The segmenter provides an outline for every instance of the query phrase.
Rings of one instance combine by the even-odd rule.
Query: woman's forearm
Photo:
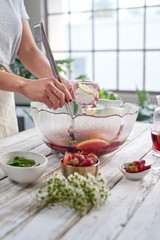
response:
[[[20,59],[24,65],[32,74],[38,78],[54,77],[48,60],[38,48],[35,43],[27,20],[23,20],[22,22],[23,26],[23,31],[21,43],[19,48],[18,55]],[[64,78],[61,78],[63,84],[65,85],[72,95],[73,98],[73,87],[72,83]]]
[[[19,48],[18,55],[20,59],[23,64],[32,74],[38,78],[41,78],[53,76],[52,71],[49,64],[48,60],[38,48],[35,43],[27,20],[23,20],[22,22],[23,28],[21,43]]]
[[[54,77],[43,78],[36,80],[27,79],[17,76],[13,74],[0,71],[0,90],[15,92],[22,94],[26,97],[30,99],[30,100],[42,102],[44,103],[50,108],[56,109],[63,106],[65,101],[70,102],[68,101],[72,101],[72,98],[66,87],[55,79]]]
[[[41,78],[53,76],[52,69],[51,71],[50,65],[47,59],[37,47],[33,47],[33,48],[29,50],[26,54],[20,55],[19,56],[20,59],[23,64],[32,74],[38,78]]]
[[[0,90],[8,91],[13,92],[21,93],[22,95],[22,90],[25,83],[26,79],[23,78],[10,73],[5,72],[1,71],[0,72]]]

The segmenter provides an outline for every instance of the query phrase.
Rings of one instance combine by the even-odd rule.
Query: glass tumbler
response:
[[[98,88],[98,84],[96,82],[87,80],[79,79],[81,80],[75,80],[74,83],[74,96],[76,104],[80,105],[82,108],[82,113],[86,113],[88,105],[89,106],[90,106],[94,105],[96,96],[97,96]]]

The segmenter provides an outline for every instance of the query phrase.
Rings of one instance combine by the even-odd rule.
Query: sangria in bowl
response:
[[[46,105],[42,103],[36,102],[31,102],[31,110],[34,122],[37,129],[39,133],[46,145],[52,149],[56,150],[63,153],[66,151],[71,152],[83,151],[84,154],[93,153],[99,156],[112,152],[124,143],[128,137],[136,120],[138,112],[137,107],[133,104],[127,103],[123,104],[120,100],[113,100],[99,99],[97,102],[97,107],[95,108],[88,107],[85,115],[82,112],[82,108],[74,102],[69,103],[74,116],[72,119],[66,110],[65,106],[56,110],[48,109]]]

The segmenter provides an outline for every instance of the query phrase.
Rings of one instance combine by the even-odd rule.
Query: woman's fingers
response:
[[[62,83],[66,86],[72,97],[72,99],[74,95],[73,91],[74,93],[74,86],[73,81],[65,79],[66,78],[61,77],[61,79]]]
[[[44,103],[46,104],[49,109],[52,109],[56,110],[59,106],[57,101],[55,100],[54,102],[54,100],[47,97]]]
[[[53,103],[47,96],[46,98],[43,102],[46,104],[49,109],[52,109],[53,107]]]
[[[92,105],[94,107],[96,107],[96,101],[94,101]]]
[[[59,82],[53,77],[49,78],[46,78],[34,80],[30,80],[24,81],[24,85],[22,87],[22,94],[28,98],[34,101],[37,101],[45,103],[48,107],[49,108],[58,109],[56,108],[61,107],[64,105],[65,101],[70,102],[72,101],[72,97],[68,90],[67,89],[63,84]]]
[[[60,108],[61,107],[64,105],[65,101],[65,93],[64,93],[56,87],[54,86],[53,90],[51,90],[51,98],[52,96],[55,100],[55,97],[57,102],[58,102]]]
[[[50,102],[52,102],[52,107],[53,109],[57,109],[58,107],[62,107],[65,103],[65,101],[69,102],[69,101],[71,102],[72,101],[72,97],[71,95],[65,86],[54,78],[53,77],[52,82],[49,82],[48,86],[47,97],[48,97]]]
[[[98,91],[95,97],[95,101],[97,101],[99,97],[99,94]]]
[[[66,86],[56,80],[54,83],[55,87],[56,87],[60,90],[58,91],[60,99],[62,96],[61,92],[62,93],[64,93],[65,97],[65,99],[63,99],[67,101],[67,102],[71,102],[72,101],[72,97],[68,90],[67,90]],[[64,105],[64,101],[63,102]]]

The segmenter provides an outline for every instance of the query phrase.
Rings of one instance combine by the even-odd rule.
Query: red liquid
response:
[[[96,144],[95,142],[91,151],[91,148],[86,149],[88,148],[85,146],[84,148],[78,149],[78,147],[76,147],[76,144],[72,146],[63,146],[57,145],[50,143],[45,142],[47,146],[54,150],[58,151],[62,153],[63,153],[67,151],[73,153],[79,151],[83,151],[84,154],[88,154],[92,152],[93,153],[97,155],[97,156],[101,156],[114,151],[121,145],[125,142],[123,141],[124,142],[115,141],[113,142],[108,145],[104,147],[104,145],[102,148],[98,147],[96,149]]]
[[[153,144],[153,148],[158,151],[160,151],[160,134],[157,133],[159,132],[153,131],[151,134]]]

